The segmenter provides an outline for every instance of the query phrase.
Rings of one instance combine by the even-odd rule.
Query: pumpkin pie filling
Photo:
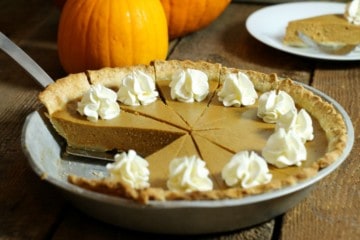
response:
[[[50,113],[49,117],[55,128],[67,141],[69,145],[84,147],[88,149],[104,150],[115,149],[126,151],[130,149],[134,149],[149,162],[150,178],[150,187],[145,189],[132,189],[122,184],[113,182],[108,179],[87,179],[77,176],[69,175],[69,182],[91,190],[113,195],[132,199],[145,203],[151,200],[189,200],[238,198],[251,194],[256,194],[287,186],[315,175],[318,170],[331,164],[342,151],[345,144],[346,131],[343,120],[330,104],[326,103],[309,91],[289,80],[280,80],[274,75],[241,70],[247,74],[253,83],[258,93],[266,92],[273,89],[287,91],[294,99],[298,108],[305,108],[312,116],[315,139],[306,143],[307,158],[300,167],[292,166],[280,169],[268,163],[270,172],[273,176],[271,182],[247,189],[239,187],[227,187],[221,176],[221,171],[224,166],[235,153],[246,150],[260,153],[270,135],[274,132],[275,125],[263,122],[256,114],[257,105],[236,107],[224,107],[217,97],[217,90],[222,86],[222,76],[239,70],[202,62],[174,61],[157,61],[153,62],[154,76],[162,98],[147,106],[140,106],[139,111],[134,107],[125,106],[119,116],[112,120],[100,120],[94,123],[87,120],[76,112],[75,103],[79,98],[73,99],[65,104],[66,108]],[[172,100],[169,94],[169,88],[164,84],[173,72],[181,68],[197,66],[201,69],[204,65],[217,70],[206,73],[213,77],[214,84],[207,99],[199,104],[199,112],[193,109],[196,104],[175,102],[169,105]],[[173,158],[196,155],[205,161],[210,173],[210,177],[214,185],[213,191],[175,192],[167,189],[166,184],[168,177],[168,165]],[[192,120],[185,120],[188,113],[196,112]],[[116,89],[112,80],[104,84]],[[41,99],[47,107],[46,99],[40,95]],[[178,116],[185,121],[182,122],[175,116]],[[90,81],[96,70],[90,75]],[[102,79],[103,77],[94,77],[94,79]]]
[[[185,131],[165,123],[137,114],[129,113],[125,111],[121,112],[120,116],[110,120],[105,120],[94,122],[89,121],[76,111],[77,101],[72,101],[66,105],[66,109],[54,112],[51,117],[51,122],[60,135],[66,139],[68,145],[77,148],[96,151],[110,151],[114,150],[121,151],[126,151],[132,148],[142,156],[147,156],[169,144],[186,133]]]

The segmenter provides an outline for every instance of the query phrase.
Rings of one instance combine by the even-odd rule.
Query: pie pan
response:
[[[354,131],[350,118],[344,109],[333,99],[313,87],[303,86],[334,106],[343,118],[347,129],[347,143],[343,152],[336,161],[329,166],[321,170],[314,177],[287,187],[258,195],[244,197],[240,199],[195,201],[151,201],[146,205],[129,200],[110,196],[86,190],[67,182],[67,175],[72,174],[84,177],[106,176],[106,162],[93,160],[72,158],[63,155],[64,141],[55,132],[48,120],[43,114],[44,110],[39,110],[31,113],[27,118],[24,124],[22,134],[22,147],[34,172],[42,179],[57,187],[72,204],[88,215],[105,222],[125,228],[139,231],[166,234],[203,234],[230,231],[255,225],[264,222],[284,213],[296,205],[307,196],[316,183],[331,173],[344,161],[351,151],[354,141]]]

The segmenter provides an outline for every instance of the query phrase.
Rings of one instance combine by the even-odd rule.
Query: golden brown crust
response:
[[[117,90],[121,84],[122,79],[127,75],[132,73],[134,71],[138,70],[143,72],[151,76],[155,79],[155,71],[153,66],[147,65],[136,65],[138,66],[128,67],[106,68],[105,68],[98,70],[88,70],[87,73],[89,80],[91,84],[100,84],[112,89],[116,89]]]
[[[139,197],[138,191],[134,189],[124,185],[121,183],[107,180],[103,179],[105,180],[92,181],[88,179],[78,177],[73,175],[69,175],[67,180],[71,183],[79,186],[89,190],[93,190],[96,189],[96,193],[97,192],[114,196],[122,197],[130,199],[138,199]]]
[[[290,176],[285,179],[270,182],[270,183],[251,188],[245,189],[239,187],[235,187],[222,190],[201,191],[185,192],[172,191],[160,188],[149,188],[136,190],[119,182],[114,182],[106,178],[98,179],[90,179],[72,175],[68,175],[68,181],[73,184],[88,190],[132,200],[136,201],[143,204],[148,204],[149,200],[162,201],[187,200],[213,200],[234,199],[238,199],[246,196],[259,194],[282,188],[293,185],[302,180],[304,180],[316,175],[317,169],[313,167],[309,168],[304,168],[302,174],[298,174],[294,176]]]
[[[328,146],[327,153],[309,167],[304,167],[295,174],[282,179],[274,180],[267,184],[248,189],[236,188],[230,188],[223,190],[217,190],[201,192],[193,192],[189,193],[181,192],[175,192],[164,189],[150,187],[142,190],[136,190],[117,182],[113,182],[108,179],[87,179],[80,177],[71,175],[67,178],[69,182],[89,190],[134,200],[142,203],[146,203],[150,200],[164,201],[177,200],[205,200],[228,199],[240,198],[249,195],[258,194],[289,186],[313,176],[321,169],[330,165],[338,158],[345,148],[347,135],[344,121],[340,115],[333,106],[302,86],[289,79],[284,79],[280,80],[275,74],[266,74],[254,71],[222,67],[218,64],[213,64],[205,62],[198,62],[170,60],[172,61],[154,61],[154,67],[150,66],[147,68],[150,72],[155,70],[155,75],[157,80],[164,80],[169,79],[171,74],[178,69],[182,69],[187,67],[201,70],[206,72],[212,76],[211,78],[221,83],[226,74],[241,72],[247,74],[253,83],[257,91],[262,92],[273,90],[282,90],[287,92],[294,100],[299,108],[304,108],[315,118],[316,118],[325,132],[328,140]],[[89,71],[88,74],[93,83],[98,82],[114,88],[113,82],[117,84],[119,78],[129,72],[133,68],[125,68],[109,69],[110,68],[98,71]],[[50,104],[44,103],[47,107],[50,106],[49,112],[57,107],[52,107],[54,100],[47,95],[55,92],[57,96],[62,91],[54,90],[50,87],[49,93],[42,93],[41,97],[44,101],[50,99]],[[63,89],[69,88],[68,84],[74,80],[59,80],[59,86]],[[60,100],[61,104],[69,98],[69,97]],[[136,66],[136,68],[144,69],[144,66]],[[85,83],[85,88],[89,88]]]
[[[225,76],[229,74],[241,72],[246,74],[250,79],[253,82],[254,86],[258,91],[263,92],[270,91],[273,87],[274,83],[278,81],[278,79],[276,74],[269,74],[261,73],[256,71],[239,69],[233,68],[222,67],[220,71],[220,75],[219,80],[221,84],[225,81],[224,80]]]
[[[194,61],[186,60],[182,61],[178,60],[172,60],[164,61],[158,60],[153,62],[153,64],[155,68],[156,79],[157,81],[166,80],[171,80],[171,77],[173,73],[179,70],[189,69],[187,68],[196,69],[205,72],[208,77],[209,81],[219,81],[219,77],[221,66],[221,64],[215,63],[211,63],[203,61]]]
[[[275,84],[274,89],[282,90],[287,92],[294,100],[298,106],[305,109],[314,117],[318,120],[321,126],[325,132],[329,141],[328,146],[328,150],[326,154],[316,162],[321,169],[328,166],[335,161],[345,148],[346,142],[347,133],[346,128],[344,121],[341,116],[336,110],[333,105],[325,101],[320,97],[316,95],[312,92],[306,89],[302,86],[289,79],[285,79],[280,81]]]
[[[44,104],[48,111],[50,115],[55,112],[63,108],[68,102],[78,98],[82,96],[90,87],[87,77],[84,73],[80,73],[76,74],[72,74],[68,76],[58,80],[52,84],[51,84],[43,91],[39,95],[39,100]]]

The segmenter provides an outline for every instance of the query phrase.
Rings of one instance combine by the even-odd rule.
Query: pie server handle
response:
[[[1,32],[0,33],[0,46],[1,50],[2,50],[12,58],[25,70],[44,88],[50,84],[54,82],[54,81],[36,62],[27,54],[19,47],[13,42],[5,35]]]

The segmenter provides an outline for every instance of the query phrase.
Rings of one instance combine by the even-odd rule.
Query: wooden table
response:
[[[256,3],[232,3],[221,17],[206,29],[171,43],[172,48],[169,54],[169,59],[199,59],[222,63],[226,66],[257,70],[267,73],[276,73],[310,85],[322,91],[338,101],[347,111],[351,117],[355,128],[355,144],[351,154],[340,168],[319,183],[305,200],[285,214],[270,221],[251,228],[233,232],[211,235],[185,237],[194,239],[360,239],[360,166],[359,162],[360,144],[360,103],[360,62],[340,62],[315,60],[296,56],[281,52],[265,45],[254,39],[245,29],[245,20],[253,12],[267,5]],[[25,117],[41,106],[36,97],[41,89],[21,68],[1,51],[0,56],[0,189],[0,239],[116,239],[146,239],[150,237],[162,239],[180,239],[185,238],[180,236],[160,236],[131,231],[109,225],[88,217],[68,203],[55,188],[40,180],[30,168],[21,148],[20,137]],[[56,43],[56,33],[60,12],[50,1],[34,0],[0,1],[0,30],[23,48],[32,57],[55,79],[65,75],[58,61]]]

